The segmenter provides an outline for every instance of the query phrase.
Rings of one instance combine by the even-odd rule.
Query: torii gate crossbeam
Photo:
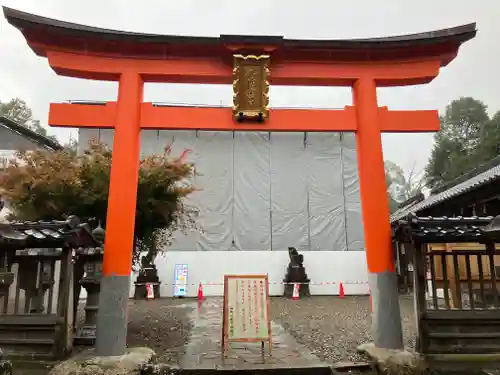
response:
[[[345,131],[356,132],[360,186],[368,271],[373,303],[373,335],[376,347],[398,349],[403,347],[401,323],[390,230],[381,138],[381,132],[426,132],[439,130],[438,111],[391,111],[377,104],[377,87],[410,85],[428,83],[438,75],[441,68],[453,60],[462,44],[476,36],[475,23],[450,29],[406,36],[358,40],[290,40],[279,37],[239,36],[222,36],[218,38],[180,37],[118,32],[51,20],[4,7],[4,13],[9,22],[20,30],[35,53],[48,59],[50,65],[57,74],[87,79],[119,81],[118,101],[98,105],[72,104],[51,104],[49,124],[55,126],[111,128],[115,129],[98,326],[97,351],[99,355],[120,355],[125,351],[127,301],[132,258],[138,172],[140,129],[186,129],[232,131]],[[341,86],[353,87],[353,105],[340,110],[298,110],[270,109],[269,118],[262,123],[239,123],[234,120],[230,108],[161,107],[143,102],[143,82],[159,82],[233,84],[233,54],[270,56],[270,85]]]

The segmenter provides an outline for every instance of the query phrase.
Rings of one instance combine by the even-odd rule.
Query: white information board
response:
[[[187,264],[176,264],[174,270],[174,291],[173,293],[174,297],[183,297],[187,296],[187,288],[188,272],[188,268]]]
[[[223,330],[223,336],[222,344],[224,353],[227,352],[229,342],[233,341],[238,342],[262,342],[262,349],[264,346],[264,341],[268,341],[269,345],[269,353],[271,353],[271,331],[269,311],[269,284],[267,275],[225,275],[224,282]]]

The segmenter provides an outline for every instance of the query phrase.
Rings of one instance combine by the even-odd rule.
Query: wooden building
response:
[[[402,203],[397,211],[391,215],[391,223],[394,223],[412,213],[418,216],[432,216],[436,217],[441,216],[453,217],[460,216],[466,217],[477,216],[495,216],[500,215],[500,155],[487,163],[463,175],[450,183],[441,186],[431,191],[431,195],[427,198],[422,195],[412,198],[407,201]]]
[[[37,133],[26,127],[17,123],[8,117],[0,116],[0,155],[4,157],[12,157],[17,150],[30,150],[42,148],[52,150],[58,150],[63,148],[60,144],[45,136]]]
[[[425,198],[422,193],[401,204],[399,209],[391,215],[391,224],[393,228],[402,220],[413,214],[419,217],[473,217],[478,216],[483,217],[500,215],[500,156],[499,156],[451,182],[434,189],[429,197]],[[394,245],[399,282],[401,290],[406,292],[413,287],[413,265],[409,255],[394,240]],[[443,250],[452,251],[459,249],[454,244],[441,244],[429,247],[433,250],[439,251]],[[461,244],[460,249],[471,251],[475,249],[479,251],[485,247],[475,244]],[[500,265],[495,256],[495,266]],[[465,268],[461,267],[460,272],[465,272]],[[471,265],[473,269],[478,265]],[[490,270],[484,270],[487,274]]]
[[[37,133],[30,129],[17,123],[8,117],[0,116],[0,170],[4,167],[9,160],[15,157],[16,152],[20,150],[34,150],[38,149],[59,150],[63,148],[60,144],[45,136]],[[5,218],[10,212],[5,206],[0,196],[0,221],[4,220]]]

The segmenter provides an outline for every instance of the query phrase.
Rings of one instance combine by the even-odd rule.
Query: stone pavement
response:
[[[193,309],[190,317],[193,324],[185,353],[180,359],[179,368],[186,369],[251,370],[303,369],[305,373],[308,369],[315,374],[330,373],[329,365],[321,361],[306,348],[300,344],[279,325],[272,322],[271,327],[273,340],[272,355],[270,357],[266,342],[264,355],[262,352],[260,343],[230,343],[230,348],[225,359],[222,354],[221,344],[222,332],[222,310],[223,300],[219,298],[211,298],[202,302],[200,308]]]

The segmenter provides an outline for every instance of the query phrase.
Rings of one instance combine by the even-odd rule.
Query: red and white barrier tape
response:
[[[368,282],[362,281],[347,281],[343,282],[298,282],[297,283],[291,282],[269,282],[270,285],[292,285],[296,284],[315,285],[341,285],[339,284],[348,285],[359,285],[368,284]],[[163,283],[162,281],[161,285],[184,286],[199,286],[200,283],[177,283],[179,284],[171,283]],[[204,286],[223,286],[225,283],[215,282],[200,282]]]

